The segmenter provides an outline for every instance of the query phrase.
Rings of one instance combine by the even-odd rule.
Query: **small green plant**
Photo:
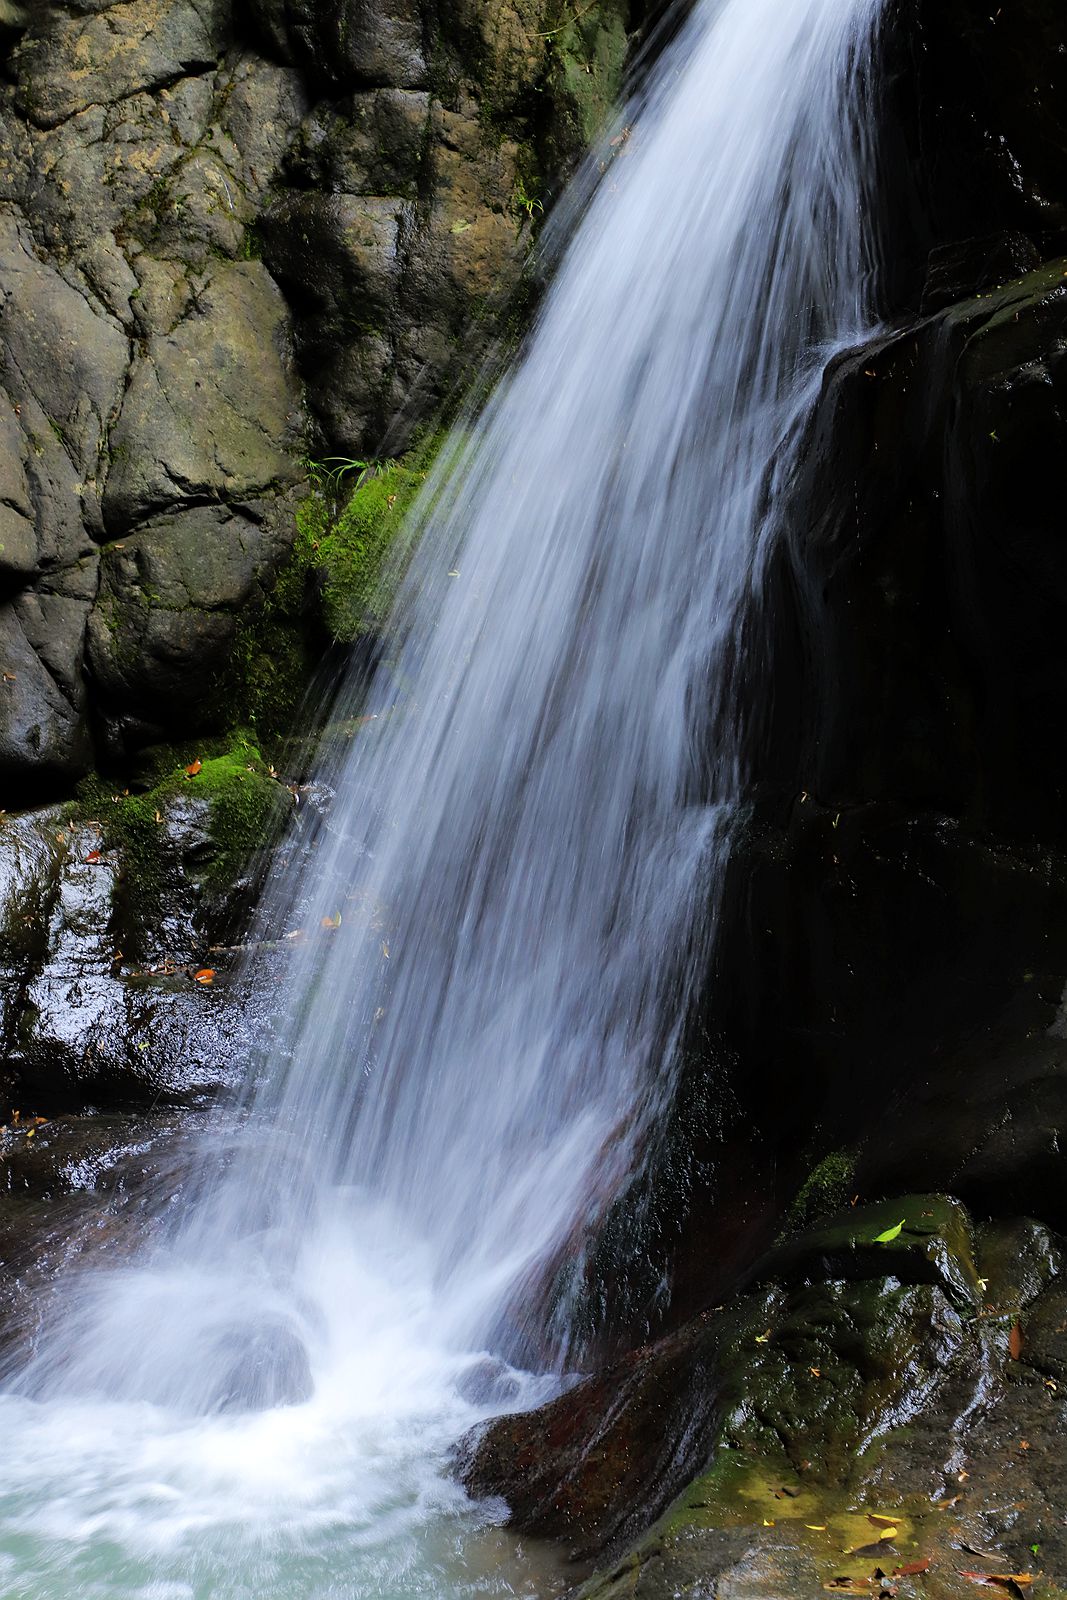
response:
[[[531,222],[535,216],[543,214],[544,210],[543,202],[535,195],[528,193],[522,177],[518,179],[513,199],[513,208],[520,216],[524,215]]]
[[[386,461],[375,461],[339,456],[332,456],[320,459],[308,458],[305,463],[308,478],[319,490],[332,496],[337,496],[342,488],[352,493],[370,478],[387,469],[393,463]],[[355,483],[348,481],[354,473]]]

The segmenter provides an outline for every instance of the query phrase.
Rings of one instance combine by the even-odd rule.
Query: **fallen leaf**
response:
[[[215,969],[205,967],[198,970],[193,974],[194,981],[199,984],[205,986],[210,986],[213,982],[215,974]]]
[[[900,1223],[875,1236],[872,1242],[881,1243],[886,1243],[893,1242],[901,1233],[905,1225],[906,1219],[902,1219]]]
[[[755,1336],[755,1342],[758,1344],[764,1344],[770,1341],[771,1335],[771,1330],[769,1327],[763,1334]]]
[[[1014,1574],[987,1574],[974,1571],[961,1571],[960,1576],[976,1583],[1007,1588],[1014,1586],[1023,1587],[1032,1585],[1033,1581],[1032,1575],[1028,1573]]]
[[[335,929],[341,926],[342,920],[342,914],[339,912],[332,916],[326,915],[321,920],[321,927],[325,929]]]
[[[101,854],[99,850],[93,850],[88,853],[84,859],[85,864],[97,864],[101,859]]]
[[[1017,1320],[1011,1328],[1009,1336],[1009,1354],[1011,1359],[1016,1361],[1020,1359],[1023,1348],[1023,1336],[1020,1322]]]
[[[894,1517],[873,1513],[867,1513],[867,1520],[877,1527],[896,1529],[899,1525],[900,1521],[900,1517]]]
[[[765,1527],[775,1527],[775,1522],[771,1519],[764,1519],[762,1525]]]
[[[198,758],[185,768],[186,776],[190,778],[195,777],[202,769],[202,761]]]
[[[826,1531],[828,1525],[810,1524],[803,1525],[810,1531]]]
[[[928,1558],[898,1566],[893,1569],[893,1576],[914,1576],[930,1571],[932,1561]]]

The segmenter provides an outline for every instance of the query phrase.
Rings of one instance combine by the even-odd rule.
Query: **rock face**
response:
[[[776,1600],[832,1589],[958,1600],[974,1591],[966,1572],[1059,1573],[1067,1554],[1058,1502],[1064,1418],[1056,1328],[1063,1320],[1062,1251],[1045,1228],[1028,1219],[1008,1219],[976,1229],[961,1206],[926,1194],[853,1211],[794,1238],[755,1265],[744,1293],[531,1416],[503,1419],[466,1444],[465,1480],[477,1491],[506,1494],[519,1525],[562,1539],[577,1558],[606,1549],[616,1557],[578,1591],[584,1600],[737,1594]],[[650,1533],[625,1550],[636,1503],[666,1512]],[[661,1445],[664,1411],[689,1419],[669,1455]],[[1063,1591],[1038,1577],[1033,1593],[1050,1597]],[[713,1453],[711,1468],[681,1487]]]
[[[411,0],[340,5],[129,0],[85,6],[32,1],[0,8],[0,497],[0,772],[11,800],[62,795],[96,763],[121,761],[147,743],[232,722],[207,692],[231,658],[237,621],[268,600],[295,538],[294,497],[311,456],[377,456],[401,447],[499,334],[529,248],[532,222],[618,91],[630,17],[621,0],[600,0],[571,23],[550,2],[488,4],[444,14]]]
[[[1009,8],[986,7],[977,0],[902,0],[889,10],[882,185],[886,209],[884,242],[891,312],[904,301],[916,308],[928,277],[929,250],[955,252],[984,240],[987,254],[1018,251],[1021,242],[1034,256],[1018,262],[1017,271],[1067,249],[1067,212],[1064,180],[1067,158],[1067,23],[1056,0],[1023,0]],[[963,282],[954,297],[983,284]],[[1001,269],[996,282],[1018,275]]]
[[[239,741],[217,754],[205,747],[204,759],[171,768],[176,752],[157,754],[158,770],[144,772],[138,793],[112,794],[103,784],[75,805],[60,805],[0,819],[0,1084],[4,1111],[55,1116],[106,1103],[187,1102],[241,1080],[251,1054],[270,1030],[273,973],[260,972],[257,988],[230,989],[239,954],[231,948],[256,888],[255,853],[294,812],[294,793],[270,774],[252,743]]]

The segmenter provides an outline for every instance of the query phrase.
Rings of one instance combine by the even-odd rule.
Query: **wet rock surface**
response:
[[[19,1367],[32,1352],[38,1333],[47,1322],[54,1286],[69,1273],[105,1262],[118,1266],[149,1243],[169,1209],[179,1201],[193,1166],[194,1144],[203,1130],[204,1114],[156,1109],[150,1112],[102,1111],[40,1119],[6,1110],[0,1133],[0,1368]]]
[[[268,1039],[285,987],[265,956],[250,989],[244,977],[243,933],[262,867],[255,853],[297,809],[294,792],[270,774],[251,743],[217,754],[168,771],[133,795],[100,790],[76,803],[0,818],[0,1030],[4,1099],[25,1114],[77,1112],[97,1103],[188,1101],[238,1083]]]
[[[750,1595],[775,1600],[831,1589],[956,1597],[975,1592],[967,1571],[1030,1574],[1025,1592],[1056,1596],[1067,1552],[1059,1494],[1065,1402],[1057,1373],[1063,1346],[1062,1243],[1042,1225],[1021,1217],[975,1228],[958,1201],[925,1194],[854,1208],[783,1242],[762,1258],[741,1294],[531,1415],[499,1419],[464,1444],[462,1476],[470,1488],[506,1497],[516,1526],[563,1540],[578,1563],[604,1551],[613,1558],[579,1592],[584,1596]],[[624,1555],[629,1533],[669,1503],[660,1521]]]

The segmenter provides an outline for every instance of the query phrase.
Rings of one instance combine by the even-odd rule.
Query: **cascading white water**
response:
[[[490,1343],[512,1360],[536,1345],[542,1308],[522,1313],[522,1288],[568,1231],[580,1228],[626,1171],[640,1127],[669,1086],[674,1046],[705,945],[740,760],[726,684],[738,680],[737,621],[776,525],[767,472],[791,447],[828,350],[865,328],[865,83],[879,0],[704,0],[660,62],[564,257],[524,355],[428,486],[414,531],[421,535],[396,605],[392,645],[371,693],[379,717],[337,772],[329,824],[274,908],[300,904],[310,936],[292,981],[292,1026],[258,1086],[236,1156],[151,1260],[126,1273],[93,1274],[71,1289],[34,1362],[0,1402],[0,1581],[18,1596],[439,1596],[553,1592],[552,1575],[501,1561],[487,1513],[466,1506],[439,1468],[446,1444],[479,1415],[547,1393],[552,1382],[499,1366],[481,1398],[470,1388]]]

